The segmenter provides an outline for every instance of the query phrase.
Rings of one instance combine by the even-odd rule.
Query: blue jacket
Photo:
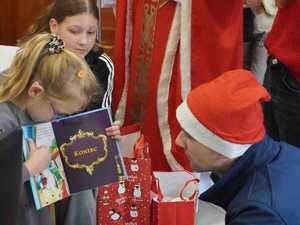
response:
[[[200,199],[210,202],[219,206],[226,210],[226,215],[225,220],[227,225],[284,225],[300,225],[300,149],[285,143],[277,142],[266,136],[261,142],[251,146],[244,155],[239,158],[228,172],[209,189],[200,196]]]

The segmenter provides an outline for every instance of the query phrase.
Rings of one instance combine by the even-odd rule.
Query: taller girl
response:
[[[21,39],[21,43],[29,38],[33,35],[38,33],[45,32],[53,33],[59,36],[64,42],[66,47],[76,53],[85,58],[88,64],[95,75],[99,83],[105,91],[103,96],[98,103],[89,106],[90,109],[96,108],[102,106],[111,106],[111,98],[113,86],[114,67],[110,58],[104,53],[102,49],[97,46],[96,41],[99,24],[99,12],[95,0],[56,0],[47,7],[45,11],[41,13],[41,16],[36,19],[29,29],[28,33]]]

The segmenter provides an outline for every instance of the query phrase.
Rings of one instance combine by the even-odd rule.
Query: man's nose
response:
[[[177,146],[178,144],[178,146],[183,147],[183,143],[182,139],[183,131],[179,131],[181,132],[177,135],[175,142]]]

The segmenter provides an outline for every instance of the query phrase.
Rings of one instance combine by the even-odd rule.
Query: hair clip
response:
[[[62,40],[60,39],[55,35],[51,34],[50,42],[48,44],[48,52],[51,54],[57,54],[61,53],[64,48],[64,44]]]
[[[88,72],[84,69],[80,69],[77,74],[77,75],[79,78],[83,78],[87,76]]]

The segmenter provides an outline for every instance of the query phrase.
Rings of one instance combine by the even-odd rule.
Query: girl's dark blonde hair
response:
[[[42,85],[45,90],[45,94],[50,97],[57,100],[66,102],[71,101],[77,101],[81,103],[82,107],[86,107],[90,102],[95,100],[102,92],[100,87],[94,75],[85,61],[85,60],[68,50],[64,49],[59,53],[53,54],[49,53],[48,44],[52,36],[48,33],[36,34],[30,39],[22,44],[14,59],[10,68],[0,79],[0,102],[10,101],[26,94],[30,86],[34,81],[38,81]]]
[[[56,19],[58,23],[61,23],[66,17],[71,16],[77,15],[83,13],[88,13],[92,15],[99,21],[99,13],[97,5],[96,0],[54,0],[38,18],[34,22],[29,28],[26,34],[19,40],[19,44],[23,43],[29,39],[34,35],[39,33],[46,32],[50,33],[50,29],[49,22],[52,18]]]

